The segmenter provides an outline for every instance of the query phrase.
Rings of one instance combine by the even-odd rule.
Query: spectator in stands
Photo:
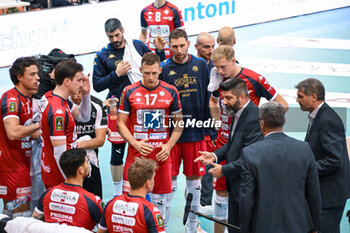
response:
[[[66,177],[65,182],[49,189],[42,195],[32,216],[37,219],[44,220],[45,222],[65,224],[72,226],[76,226],[85,228],[91,231],[100,220],[102,212],[102,200],[98,197],[82,188],[83,181],[91,172],[89,160],[84,149],[77,148],[65,151],[60,158],[59,163]]]

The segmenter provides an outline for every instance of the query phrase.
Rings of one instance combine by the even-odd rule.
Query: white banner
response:
[[[87,4],[80,6],[58,8],[5,15],[0,15],[0,67],[10,65],[18,57],[39,54],[46,54],[54,48],[59,48],[68,53],[80,54],[94,52],[100,49],[108,43],[104,30],[104,23],[108,18],[115,17],[120,19],[125,29],[126,38],[138,38],[140,33],[140,11],[153,0],[135,0],[131,1],[121,0],[119,1],[103,2],[96,4]],[[189,35],[197,34],[203,31],[215,31],[224,26],[230,26],[235,27],[295,16],[299,15],[347,6],[350,6],[350,0],[230,0],[193,0],[189,1],[179,0],[171,0],[170,2],[177,6],[182,12],[185,22],[185,28]]]

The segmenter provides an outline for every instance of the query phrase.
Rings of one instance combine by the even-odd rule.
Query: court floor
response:
[[[242,66],[249,68],[265,76],[270,83],[286,98],[290,105],[290,109],[287,114],[287,122],[284,130],[290,135],[299,139],[304,139],[307,122],[306,113],[302,113],[295,102],[296,92],[294,87],[299,81],[311,77],[321,80],[325,86],[327,92],[326,99],[331,106],[336,107],[345,124],[347,136],[350,136],[349,121],[350,97],[350,7],[349,7],[281,20],[248,26],[235,29],[237,40],[235,47],[236,57]],[[185,232],[182,222],[185,201],[184,195],[185,185],[185,177],[181,174],[178,178],[178,188],[172,206],[169,233]],[[109,167],[110,153],[110,143],[106,142],[99,152],[101,172],[103,179],[103,198],[106,202],[114,195]],[[2,68],[0,72],[0,94],[12,87],[8,73],[8,68]],[[94,54],[78,56],[77,60],[84,65],[86,73],[92,73],[92,67]],[[350,209],[350,201],[348,201],[341,224],[341,232],[346,233],[350,232],[349,222],[345,216],[346,211]],[[213,232],[213,224],[208,220],[200,218],[202,229],[208,232]],[[190,53],[196,54],[194,46],[196,37],[190,37],[191,43]],[[96,93],[92,92],[96,96],[102,99],[106,98],[107,92]],[[213,32],[215,39],[218,33]],[[2,210],[2,204],[0,204],[0,210]]]

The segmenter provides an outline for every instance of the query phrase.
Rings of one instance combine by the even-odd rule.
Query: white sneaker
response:
[[[199,209],[198,212],[199,212],[206,215],[213,215],[214,213],[214,207],[213,205],[209,205],[203,206],[199,205]]]

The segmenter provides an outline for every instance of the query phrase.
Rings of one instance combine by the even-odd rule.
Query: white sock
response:
[[[165,212],[164,227],[167,233],[168,224],[170,216],[170,209],[172,200],[174,196],[175,192],[177,188],[177,180],[173,180],[172,183],[172,192],[167,194],[166,195],[166,206],[165,204],[166,209]]]
[[[20,216],[23,217],[31,217],[32,216],[32,212],[29,210],[21,212],[13,213],[13,218],[20,217]]]
[[[214,207],[214,217],[220,220],[227,220],[228,218],[228,197],[224,196],[216,195],[216,197]]]
[[[192,193],[193,196],[190,209],[191,208],[193,210],[198,211],[200,202],[201,187],[201,183],[199,178],[198,180],[186,180],[186,188],[187,186],[186,198],[188,193]],[[198,216],[192,213],[189,213],[186,227],[187,233],[195,233],[197,228],[198,220]]]
[[[151,194],[151,199],[153,204],[158,208],[161,213],[163,219],[165,222],[164,218],[165,220],[166,205],[165,207],[166,201],[166,194],[157,194],[151,193],[150,196]]]
[[[113,182],[114,192],[114,196],[118,195],[117,196],[124,194],[122,192],[122,181],[118,181],[120,182]]]

